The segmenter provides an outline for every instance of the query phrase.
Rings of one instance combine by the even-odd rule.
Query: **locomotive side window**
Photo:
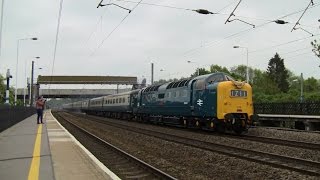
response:
[[[152,94],[152,100],[153,102],[156,101],[157,97],[156,94]]]
[[[181,94],[181,97],[187,97],[187,90],[183,90]]]
[[[162,99],[166,96],[165,95],[163,92],[162,94],[158,94],[158,98],[161,99]]]

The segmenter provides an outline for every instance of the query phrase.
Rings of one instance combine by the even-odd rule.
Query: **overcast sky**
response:
[[[231,19],[239,19],[256,25],[256,28],[239,21],[235,21],[225,24],[226,20],[239,1],[235,0],[227,0],[223,1],[211,0],[143,0],[142,3],[150,3],[159,5],[176,7],[180,9],[140,4],[128,15],[128,11],[115,6],[107,6],[100,8],[96,8],[100,0],[64,0],[61,19],[59,38],[53,75],[104,75],[145,77],[150,81],[150,62],[155,63],[155,80],[162,79],[186,77],[193,73],[198,66],[208,68],[210,64],[230,67],[246,63],[246,54],[245,49],[233,49],[234,44],[249,48],[249,66],[263,70],[266,70],[269,59],[277,52],[285,59],[285,66],[296,74],[304,73],[305,78],[313,76],[320,79],[320,60],[312,53],[310,41],[314,39],[320,39],[319,19],[320,1],[314,0],[315,5],[307,11],[300,21],[300,27],[314,34],[314,37],[300,29],[290,32],[295,23],[301,16],[302,12],[283,18],[288,24],[282,25],[271,23],[259,26],[283,16],[306,8],[311,0],[266,0],[262,1],[250,0],[243,0]],[[40,39],[37,41],[20,41],[18,76],[18,86],[22,87],[26,82],[25,69],[27,69],[27,76],[29,78],[31,61],[36,60],[36,75],[51,75],[55,37],[57,25],[60,0],[6,0],[4,4],[4,16],[2,38],[2,51],[0,62],[0,74],[4,75],[9,67],[14,78],[12,82],[14,86],[16,79],[17,39],[36,37]],[[202,9],[221,13],[212,15],[203,15],[185,9]],[[136,3],[112,0],[112,2],[130,9],[136,6]],[[119,27],[108,37],[110,33],[122,20],[127,14],[128,16]],[[228,36],[249,29],[249,30],[232,37]],[[33,59],[38,55],[41,59]],[[104,0],[105,4],[111,0]],[[186,63],[190,61],[195,63]]]

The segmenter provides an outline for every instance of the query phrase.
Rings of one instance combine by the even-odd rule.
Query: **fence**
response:
[[[294,115],[320,115],[320,102],[304,102],[302,103],[258,103],[254,104],[255,115],[256,114],[275,114]]]
[[[19,106],[15,107],[0,105],[0,132],[10,127],[19,122],[32,115],[35,114],[35,110],[34,108],[26,107],[21,107]]]

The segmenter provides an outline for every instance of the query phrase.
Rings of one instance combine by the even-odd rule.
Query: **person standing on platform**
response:
[[[37,124],[43,123],[43,112],[45,104],[45,100],[46,101],[42,96],[40,98],[39,96],[36,102],[37,116]]]

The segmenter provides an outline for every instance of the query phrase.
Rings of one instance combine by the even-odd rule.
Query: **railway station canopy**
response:
[[[137,77],[127,76],[38,76],[38,80],[37,83],[40,84],[107,84],[132,85],[137,84]]]

